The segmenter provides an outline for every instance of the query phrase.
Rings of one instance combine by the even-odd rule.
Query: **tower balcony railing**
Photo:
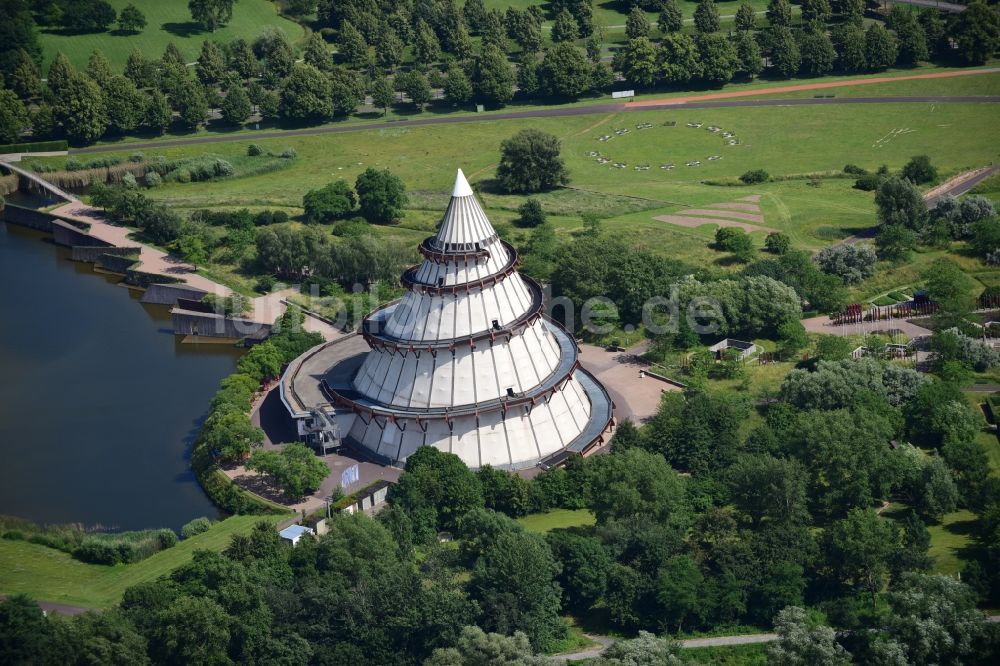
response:
[[[497,272],[478,280],[450,285],[444,283],[443,277],[435,284],[424,283],[415,279],[420,265],[413,266],[406,270],[401,277],[400,283],[404,288],[432,295],[456,295],[492,286],[505,279],[517,271],[520,264],[520,258],[513,246],[504,241],[499,241],[507,250],[509,258],[506,264]]]

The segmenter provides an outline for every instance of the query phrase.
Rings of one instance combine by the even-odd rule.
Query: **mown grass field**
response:
[[[557,509],[547,512],[527,515],[517,520],[528,532],[545,533],[555,529],[585,526],[589,526],[595,523],[594,515],[587,509],[572,510],[568,509]]]
[[[529,126],[559,135],[571,179],[570,187],[538,195],[560,239],[582,229],[581,213],[596,212],[608,232],[655,251],[698,265],[733,270],[741,268],[710,246],[718,224],[707,223],[693,229],[656,220],[658,216],[708,204],[732,201],[758,193],[765,226],[787,232],[797,247],[815,250],[868,228],[875,223],[874,193],[856,190],[841,171],[848,162],[873,170],[883,164],[896,171],[914,155],[928,154],[943,178],[1000,160],[1000,144],[995,131],[997,106],[985,103],[943,104],[885,104],[644,111],[407,127],[396,124],[348,133],[255,140],[273,153],[292,146],[300,157],[286,169],[261,175],[198,183],[169,183],[147,193],[178,207],[281,207],[296,215],[304,192],[341,178],[350,183],[367,167],[389,168],[404,180],[410,195],[410,206],[400,224],[376,229],[381,235],[413,245],[433,231],[446,206],[456,167],[461,167],[478,189],[491,220],[509,237],[527,236],[507,226],[526,197],[498,194],[491,185],[502,140]],[[945,254],[942,249],[921,249],[907,263],[881,265],[878,274],[853,291],[862,300],[915,282],[926,265]],[[232,140],[203,146],[177,146],[146,151],[174,158],[210,153],[235,160],[244,154],[253,135],[238,134]],[[986,284],[998,272],[972,257],[948,252],[949,257]],[[737,176],[756,167],[768,170],[774,181],[752,186],[739,185]],[[913,82],[932,90],[932,85],[983,80],[993,86],[1000,76],[991,75]],[[720,133],[705,130],[712,125],[734,133],[739,144],[730,146]],[[619,169],[597,163],[597,154],[628,166]],[[756,243],[763,244],[764,232],[754,232]],[[700,166],[684,166],[695,159]],[[670,171],[659,166],[674,163]]]
[[[138,47],[147,58],[159,58],[170,41],[174,42],[188,62],[195,61],[200,51],[202,43],[207,39],[225,43],[240,36],[251,41],[266,26],[275,26],[283,30],[291,41],[296,41],[304,34],[301,26],[278,15],[277,3],[266,0],[241,0],[233,5],[233,16],[229,24],[213,32],[203,30],[192,21],[187,3],[180,0],[108,0],[117,12],[129,4],[134,4],[147,18],[147,27],[139,34],[120,34],[115,23],[108,33],[66,34],[59,28],[41,28],[39,37],[43,49],[45,70],[57,52],[62,51],[76,67],[81,68],[86,66],[90,54],[94,48],[100,48],[108,58],[113,68],[120,70],[124,65],[131,50]]]
[[[550,213],[567,216],[554,222],[565,231],[578,225],[577,216],[586,209],[601,214],[610,230],[641,233],[642,242],[676,255],[678,236],[690,237],[698,247],[714,234],[714,224],[692,230],[652,220],[656,216],[703,204],[731,201],[749,194],[761,194],[765,225],[789,232],[797,244],[816,248],[874,223],[873,194],[854,190],[850,178],[828,178],[815,188],[804,176],[815,173],[835,175],[849,162],[873,170],[883,163],[896,170],[915,154],[928,154],[944,177],[1000,159],[1000,142],[993,131],[997,111],[991,104],[943,104],[905,104],[650,111],[414,127],[396,126],[335,135],[295,136],[257,141],[273,152],[290,145],[300,154],[296,164],[277,173],[221,181],[166,185],[150,194],[182,206],[298,206],[305,191],[344,177],[349,183],[366,167],[389,168],[404,180],[419,212],[408,214],[402,226],[430,229],[443,209],[457,168],[462,167],[473,183],[489,186],[503,139],[529,126],[560,135],[573,189],[544,194],[539,197]],[[209,147],[183,146],[155,150],[172,158],[208,152],[233,157],[243,154],[249,141],[241,136]],[[498,211],[498,223],[511,218],[523,197],[492,194],[487,187],[482,196],[487,209]],[[763,167],[775,177],[791,178],[754,186],[713,186],[705,181],[734,182],[741,173]],[[731,146],[717,133],[686,127],[692,121],[734,132],[740,144]],[[598,164],[591,151],[628,165],[624,169]],[[701,160],[701,166],[684,166],[691,160]],[[635,171],[636,165],[650,165],[648,171]],[[628,129],[629,133],[617,137],[615,129]],[[659,167],[671,163],[677,165],[669,171]],[[653,125],[648,129],[635,129],[645,122]]]
[[[108,566],[85,564],[60,551],[24,541],[0,540],[0,593],[7,595],[23,593],[39,600],[90,608],[106,608],[118,602],[127,587],[163,576],[191,560],[194,550],[221,551],[227,547],[233,534],[249,532],[260,519],[275,523],[282,518],[274,516],[234,516],[215,524],[209,531],[185,540],[140,562],[126,565]]]

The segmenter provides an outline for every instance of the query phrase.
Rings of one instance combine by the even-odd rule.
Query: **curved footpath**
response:
[[[891,77],[883,77],[792,85],[629,102],[546,108],[529,110],[383,121],[376,121],[285,130],[270,130],[213,136],[203,136],[186,139],[129,142],[115,145],[102,145],[70,150],[69,154],[80,154],[229,142],[362,131],[400,126],[404,127],[533,118],[558,117],[666,109],[696,109],[742,107],[799,106],[835,104],[950,103],[1000,103],[1000,96],[904,96],[884,97],[737,99],[766,95],[867,85],[908,80],[948,78],[996,73],[1000,72],[1000,67]]]

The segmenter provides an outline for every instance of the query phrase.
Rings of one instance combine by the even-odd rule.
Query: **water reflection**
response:
[[[193,517],[216,514],[188,467],[190,445],[220,379],[233,371],[240,352],[229,346],[181,344],[169,327],[169,308],[138,304],[139,293],[118,285],[118,277],[94,272],[88,264],[70,262],[68,249],[54,247],[43,234],[0,222],[0,365],[5,371],[0,386],[0,513],[18,515],[41,522],[79,522],[131,528],[168,526],[176,528]]]

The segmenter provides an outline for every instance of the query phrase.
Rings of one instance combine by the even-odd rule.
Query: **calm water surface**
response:
[[[233,348],[211,345],[183,345],[174,340],[166,308],[140,305],[136,294],[68,259],[68,252],[44,240],[46,236],[0,222],[0,513],[25,517],[42,523],[77,522],[127,529],[180,526],[194,517],[218,515],[188,467],[191,441],[221,378],[232,372],[239,354]]]

